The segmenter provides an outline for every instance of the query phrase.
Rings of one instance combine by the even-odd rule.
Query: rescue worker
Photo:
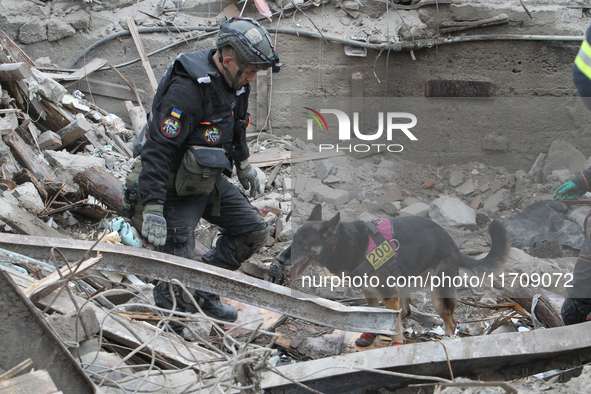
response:
[[[581,249],[573,271],[572,287],[567,287],[568,296],[565,300],[561,310],[563,321],[567,325],[583,322],[591,318],[591,230],[589,220],[591,216],[591,211],[584,220],[584,228],[586,239]],[[591,29],[588,29],[584,40],[573,65],[573,78],[578,91],[588,108],[591,109],[591,45]],[[554,193],[554,198],[572,200],[591,190],[591,167],[576,175],[572,180],[561,185]]]
[[[230,176],[235,166],[240,183],[254,197],[259,189],[259,182],[255,170],[248,161],[249,154],[245,133],[250,119],[247,110],[250,85],[258,71],[270,68],[277,74],[281,67],[267,30],[253,19],[233,17],[222,24],[216,39],[216,48],[179,55],[160,82],[153,103],[144,137],[140,136],[141,146],[136,146],[136,150],[141,152],[142,169],[139,178],[139,193],[144,207],[142,234],[162,252],[188,258],[194,257],[195,238],[194,229],[201,218],[220,227],[223,231],[214,248],[201,257],[204,263],[231,270],[235,270],[264,244],[268,236],[267,226],[246,196],[223,175]],[[195,290],[193,296],[206,314],[221,320],[232,322],[237,319],[237,309],[221,303],[217,295]],[[153,290],[156,305],[171,310],[173,302],[168,283],[160,282]],[[178,286],[172,285],[178,311],[198,312],[189,298]],[[176,323],[172,328],[182,336],[182,327]]]

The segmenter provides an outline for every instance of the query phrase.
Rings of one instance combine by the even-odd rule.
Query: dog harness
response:
[[[394,226],[390,219],[386,218],[380,218],[367,223],[370,232],[368,246],[364,259],[357,268],[352,271],[350,275],[357,276],[361,276],[372,273],[381,268],[389,271],[390,275],[398,277],[401,273],[400,269],[396,259],[398,253],[399,245],[398,241],[394,237]]]

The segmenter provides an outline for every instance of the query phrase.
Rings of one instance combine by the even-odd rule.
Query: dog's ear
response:
[[[340,221],[340,212],[337,212],[333,218],[332,218],[324,224],[325,226],[336,227],[337,225]]]
[[[307,221],[321,221],[322,219],[322,206],[321,204],[317,204],[313,209],[311,214]]]
[[[337,227],[340,221],[340,212],[337,212],[335,216],[329,220],[325,222],[322,223],[322,235],[324,239],[331,239],[335,237],[337,231]]]

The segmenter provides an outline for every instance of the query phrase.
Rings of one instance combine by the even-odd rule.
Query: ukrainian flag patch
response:
[[[180,119],[182,112],[179,110],[175,108],[173,108],[171,112],[171,115],[177,118],[178,119]]]

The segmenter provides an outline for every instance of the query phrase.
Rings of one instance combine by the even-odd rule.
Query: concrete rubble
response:
[[[136,164],[131,152],[152,99],[141,66],[123,74],[133,81],[128,85],[108,67],[120,57],[130,61],[138,52],[126,37],[128,16],[143,30],[142,37],[151,49],[200,39],[200,35],[215,30],[227,16],[241,13],[221,2],[136,0],[77,1],[3,0],[0,18],[0,66],[9,66],[11,77],[0,78],[0,228],[1,232],[96,242],[103,234],[107,243],[122,244],[124,231],[135,244],[154,250],[137,232],[138,218],[121,226],[119,185]],[[449,137],[448,153],[434,154],[430,147],[424,150],[431,159],[412,162],[398,155],[320,155],[316,144],[292,136],[288,100],[294,93],[278,78],[278,96],[262,95],[253,89],[253,124],[247,137],[253,165],[259,168],[262,190],[252,202],[270,227],[270,237],[264,247],[243,264],[238,274],[246,281],[271,279],[277,256],[290,244],[295,230],[319,202],[324,208],[324,220],[339,212],[343,221],[370,221],[382,217],[425,216],[444,226],[463,253],[475,257],[489,251],[485,229],[492,220],[506,220],[537,201],[552,200],[552,191],[591,164],[590,150],[577,144],[581,137],[549,130],[538,146],[517,147],[511,132],[488,130],[467,147]],[[156,280],[145,276],[93,268],[76,275],[65,269],[62,279],[55,271],[55,264],[64,271],[65,257],[47,252],[41,265],[26,255],[3,259],[0,267],[25,295],[51,274],[49,285],[58,287],[31,305],[92,382],[96,393],[157,392],[227,392],[230,383],[244,387],[240,392],[280,392],[284,386],[297,393],[298,388],[275,371],[305,370],[307,362],[318,362],[318,370],[339,365],[341,356],[353,358],[367,351],[367,359],[380,360],[390,344],[387,336],[380,335],[369,349],[354,345],[361,333],[320,325],[323,316],[295,317],[228,299],[241,313],[236,326],[224,325],[200,315],[177,315],[153,308],[152,290]],[[442,27],[463,29],[462,23],[494,20],[486,31],[534,34],[549,24],[561,35],[582,35],[587,23],[578,13],[588,14],[589,7],[567,8],[565,2],[536,1],[523,4],[498,1],[397,2],[396,14],[383,2],[293,2],[268,0],[272,13],[284,15],[279,28],[315,31],[315,24],[327,18],[331,27],[322,27],[323,34],[381,45],[425,40],[425,47],[433,47]],[[505,331],[538,334],[540,326],[554,327],[513,294],[472,292],[464,290],[455,315],[460,323],[454,341],[488,339],[487,335]],[[512,248],[505,271],[518,274],[571,273],[579,250],[550,238],[521,249]],[[530,377],[512,372],[510,385],[522,392],[585,392],[590,370],[574,364],[575,350],[566,362],[531,366],[542,373]],[[443,338],[442,324],[425,292],[412,293],[413,316],[403,321],[409,364],[375,366],[375,371],[403,370],[413,364],[412,345],[434,345]],[[346,82],[319,75],[319,89],[307,80],[299,93],[351,84],[352,95],[382,95],[383,77],[374,71],[375,80],[338,68],[334,74],[354,75]],[[313,295],[356,307],[364,302],[360,290],[345,284],[333,290],[314,288]],[[199,255],[214,247],[220,229],[202,220],[195,232]],[[402,73],[398,80],[412,81],[386,92],[393,96],[421,96],[433,87]],[[544,307],[558,314],[566,293],[562,287],[540,285],[538,289],[547,302]],[[537,85],[533,92],[521,84],[509,92],[518,96],[547,94],[555,86]],[[464,368],[459,355],[454,360],[460,373],[453,383],[482,383]],[[565,219],[580,227],[589,207],[569,208]],[[171,51],[152,64],[161,76],[178,52]],[[279,51],[294,62],[303,47],[279,43]],[[491,388],[444,387],[441,393],[484,393]],[[405,60],[396,60],[398,69],[409,69],[423,53],[417,49]],[[285,70],[291,76],[317,69],[317,63],[304,63]],[[186,324],[182,338],[164,329],[172,320]],[[471,82],[472,76],[441,69],[438,76]],[[383,384],[376,391],[385,394],[408,385],[410,381]],[[114,42],[74,60],[86,48],[101,39]],[[521,61],[518,55],[509,61],[509,73],[521,74]],[[526,80],[562,69],[559,63],[521,79]],[[301,62],[343,63],[341,55]],[[433,388],[408,387],[394,392],[433,392]],[[260,17],[251,3],[245,4],[246,16]],[[573,88],[562,88],[552,95],[573,96]],[[307,273],[329,275],[323,268],[310,266]],[[587,361],[589,350],[576,348],[576,356]],[[82,182],[98,175],[108,177],[108,182]],[[438,377],[448,373],[445,360],[433,355],[443,367]],[[11,365],[0,365],[0,374],[24,360],[12,360]],[[378,55],[363,54],[362,47],[353,47],[359,58]],[[565,384],[572,369],[582,373]],[[420,374],[430,375],[431,368],[416,367]],[[115,187],[113,194],[100,191],[104,185]],[[272,110],[271,125],[266,125],[267,108]],[[68,392],[50,373],[58,390]],[[298,281],[284,284],[302,290]],[[527,15],[533,2],[536,18]],[[436,353],[431,349],[422,354],[425,359]],[[0,385],[15,378],[0,377]],[[326,374],[324,384],[337,377]],[[351,392],[361,392],[353,381]],[[521,369],[530,361],[518,361]]]

